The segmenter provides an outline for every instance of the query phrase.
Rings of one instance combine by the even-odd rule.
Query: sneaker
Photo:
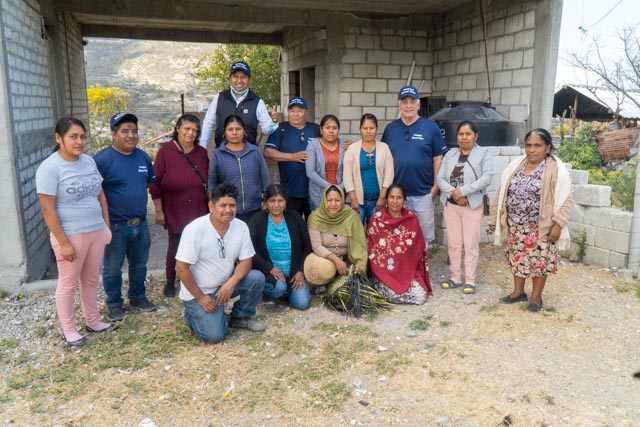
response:
[[[252,318],[231,318],[229,326],[233,328],[241,329],[245,329],[254,332],[259,332],[263,331],[268,327],[263,323],[258,321]]]
[[[441,288],[446,289],[451,289],[460,287],[461,285],[462,284],[458,283],[452,279],[450,279],[441,283]]]
[[[122,306],[116,306],[114,307],[109,307],[108,310],[107,319],[110,321],[123,321],[125,316],[124,311]]]
[[[145,297],[140,298],[131,298],[129,304],[129,309],[138,309],[144,312],[151,312],[156,310],[156,306],[152,303]]]

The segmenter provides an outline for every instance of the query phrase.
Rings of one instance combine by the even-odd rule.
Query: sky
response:
[[[640,2],[636,0],[564,0],[557,74],[556,79],[556,88],[565,83],[580,83],[584,78],[567,63],[568,52],[579,51],[589,44],[593,36],[599,36],[601,45],[606,44],[608,54],[614,55],[623,48],[615,46],[615,28],[627,24],[634,24],[640,27]],[[586,32],[582,31],[579,27],[585,28]]]

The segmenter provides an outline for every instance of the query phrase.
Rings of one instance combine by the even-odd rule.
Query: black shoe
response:
[[[506,304],[511,304],[519,302],[523,302],[528,300],[528,298],[527,294],[523,292],[522,294],[516,297],[512,297],[509,295],[505,296],[507,297],[500,298],[500,302]]]
[[[88,332],[95,333],[99,333],[112,331],[118,329],[118,326],[115,324],[110,324],[109,326],[103,329],[99,330],[95,330],[87,325],[86,324],[85,328]]]
[[[74,347],[81,347],[85,345],[87,340],[87,339],[86,335],[77,340],[73,341],[68,341],[64,334],[62,336],[62,340],[67,346]]]
[[[168,298],[172,298],[175,297],[176,291],[176,289],[174,283],[171,283],[167,282],[164,287],[163,291],[163,295]]]
[[[536,304],[534,303],[530,303],[527,308],[528,311],[531,312],[539,312],[541,309],[541,305]]]
[[[145,297],[140,298],[131,298],[129,304],[129,309],[138,309],[144,312],[151,312],[156,310],[156,306],[152,303]]]
[[[125,316],[124,311],[122,306],[117,306],[113,307],[108,307],[107,319],[112,322],[117,321],[123,321]]]

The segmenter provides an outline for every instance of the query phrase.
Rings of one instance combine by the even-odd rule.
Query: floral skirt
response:
[[[392,289],[385,284],[374,277],[371,281],[376,289],[382,295],[389,301],[396,304],[410,304],[421,305],[425,303],[428,297],[427,293],[416,279],[412,279],[411,283],[407,291],[401,294],[398,294]]]
[[[549,274],[555,274],[559,257],[556,243],[551,243],[538,236],[538,223],[531,223],[524,225],[509,222],[508,244],[506,254],[507,260],[514,276],[523,277],[543,277]]]

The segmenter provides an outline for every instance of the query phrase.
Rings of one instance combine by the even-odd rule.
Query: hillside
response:
[[[140,119],[141,139],[146,139],[170,130],[180,112],[180,94],[185,94],[185,111],[200,111],[205,108],[211,97],[210,91],[198,85],[196,89],[196,101],[194,101],[194,79],[191,74],[200,58],[207,52],[214,48],[215,44],[208,44],[112,39],[89,39],[85,49],[85,61],[87,85],[97,84],[119,88],[128,93],[131,98],[131,109]]]

